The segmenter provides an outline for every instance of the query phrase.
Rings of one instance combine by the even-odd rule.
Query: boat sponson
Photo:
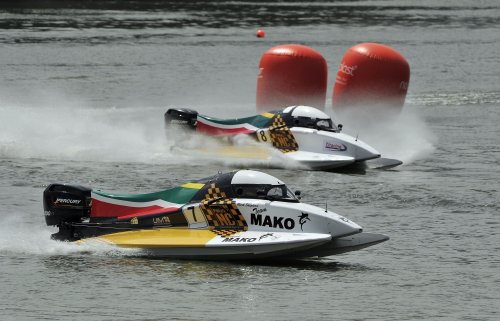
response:
[[[313,256],[321,257],[335,255],[358,250],[378,244],[383,242],[389,240],[388,236],[382,234],[361,232],[363,233],[360,233],[331,240],[331,241],[320,246],[298,253],[294,253],[292,256],[296,258],[305,257],[315,257]]]

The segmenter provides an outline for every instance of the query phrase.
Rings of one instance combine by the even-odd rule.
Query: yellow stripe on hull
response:
[[[268,149],[263,148],[256,146],[225,146],[216,148],[208,149],[204,149],[201,151],[219,156],[235,158],[255,159],[262,160],[268,160],[271,156]]]
[[[111,234],[97,237],[99,239],[117,246],[127,248],[159,248],[182,247],[204,247],[208,241],[209,241],[217,235],[208,230],[181,229],[175,228],[158,228],[160,229],[130,231]]]
[[[196,183],[187,183],[183,185],[181,185],[181,187],[186,188],[196,189],[200,189],[206,184]]]
[[[263,116],[267,118],[271,118],[274,117],[274,114],[267,112],[265,112],[261,114]]]

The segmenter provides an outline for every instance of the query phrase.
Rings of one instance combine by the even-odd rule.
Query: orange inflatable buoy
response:
[[[257,29],[256,36],[256,37],[260,38],[264,38],[265,37],[265,33],[264,30],[260,29],[258,31]]]
[[[327,65],[326,61],[322,55],[313,49],[306,46],[295,44],[287,44],[274,47],[265,52],[260,61],[259,67],[260,69],[257,82],[257,88],[256,107],[258,111],[265,111],[284,108],[291,105],[308,105],[323,110],[325,104],[327,81]]]
[[[362,106],[371,107],[375,105],[395,109],[401,109],[404,104],[408,88],[410,75],[410,70],[409,65],[405,58],[397,51],[390,47],[376,43],[362,43],[348,49],[341,62],[337,74],[335,84],[333,89],[332,104],[334,109],[340,109],[355,106]]]

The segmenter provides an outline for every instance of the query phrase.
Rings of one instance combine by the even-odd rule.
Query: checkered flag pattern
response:
[[[226,230],[214,229],[210,231],[222,237],[227,238],[232,236],[241,231],[228,229]]]
[[[222,193],[218,187],[216,187],[215,183],[212,183],[208,189],[204,201],[208,202],[209,201],[211,200],[220,198],[221,199],[225,199],[226,197],[226,195],[223,191]]]
[[[219,189],[213,182],[208,189],[204,200],[201,202],[200,206],[206,217],[211,230],[215,233],[224,237],[228,237],[240,231],[247,231],[248,226],[243,216],[236,205],[232,200],[227,198],[226,194]]]
[[[284,153],[286,153],[298,150],[298,144],[295,139],[292,133],[279,113],[274,119],[272,125],[269,127],[271,139],[273,146],[278,149]]]

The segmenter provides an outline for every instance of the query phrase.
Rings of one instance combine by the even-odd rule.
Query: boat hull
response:
[[[240,232],[229,237],[224,237],[207,230],[167,229],[129,231],[81,240],[76,243],[91,245],[104,244],[123,249],[134,249],[132,255],[142,257],[211,260],[243,260],[270,259],[297,259],[309,257],[322,257],[336,255],[365,248],[385,241],[390,238],[382,234],[363,233],[332,239],[329,234],[297,233]]]
[[[133,255],[139,256],[217,260],[240,260],[255,259],[290,255],[329,243],[332,235],[316,233],[291,233],[246,231],[233,234],[229,236],[221,236],[209,230],[177,229],[172,228],[165,228],[161,229],[143,230],[121,232],[80,240],[76,243],[90,245],[105,244],[124,249],[134,249]]]

